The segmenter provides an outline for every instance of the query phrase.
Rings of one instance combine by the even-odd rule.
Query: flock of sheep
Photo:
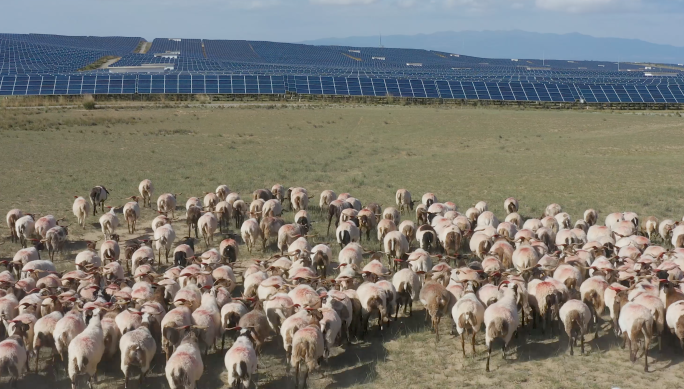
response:
[[[10,377],[12,386],[30,369],[30,356],[38,370],[41,348],[49,349],[55,371],[66,369],[74,389],[80,376],[87,377],[90,388],[97,377],[98,363],[119,359],[126,383],[138,371],[141,384],[154,358],[166,358],[165,372],[170,388],[194,388],[204,371],[204,363],[211,349],[224,351],[227,337],[232,345],[224,356],[229,385],[237,389],[257,384],[257,360],[264,342],[281,343],[296,386],[306,386],[307,376],[329,357],[331,348],[365,337],[374,318],[381,332],[401,314],[411,315],[414,301],[421,301],[438,340],[440,319],[449,315],[453,321],[452,333],[460,334],[463,356],[468,335],[474,355],[476,334],[484,328],[488,372],[493,341],[503,341],[503,357],[513,336],[526,325],[553,333],[558,326],[568,334],[571,356],[578,340],[583,353],[585,336],[592,331],[597,338],[602,313],[608,308],[615,333],[628,344],[633,362],[643,342],[645,371],[651,339],[657,335],[661,347],[666,325],[684,346],[684,295],[677,285],[684,277],[684,225],[670,220],[645,219],[642,225],[634,212],[611,213],[600,227],[597,212],[590,209],[574,223],[558,204],[549,205],[541,218],[522,218],[515,198],[505,199],[506,221],[500,222],[483,201],[461,214],[453,202],[439,202],[433,193],[424,194],[419,205],[404,188],[396,192],[396,207],[365,204],[346,193],[338,195],[329,190],[320,193],[320,210],[328,221],[328,235],[333,222],[340,251],[334,267],[332,248],[325,244],[310,245],[311,218],[307,210],[310,197],[306,189],[279,186],[255,191],[247,203],[223,184],[203,198],[187,199],[185,226],[174,226],[178,194],[165,193],[158,197],[153,239],[132,239],[120,243],[117,233],[122,216],[130,234],[135,234],[143,207],[152,208],[153,184],[145,179],[119,215],[105,204],[110,192],[103,186],[93,188],[88,198],[76,197],[72,208],[81,228],[86,229],[86,219],[101,210],[99,221],[104,236],[99,251],[93,241],[75,257],[75,270],[59,274],[54,265],[55,256],[63,253],[70,229],[50,214],[39,218],[15,208],[6,215],[12,243],[22,246],[13,258],[1,262],[8,267],[0,275],[0,374]],[[263,260],[243,260],[240,286],[233,269],[240,252],[239,237],[228,232],[233,223],[250,255],[258,243],[265,249],[270,240],[276,240],[278,254]],[[366,251],[360,243],[371,238],[371,233],[382,243],[383,251]],[[286,202],[295,214],[294,223],[288,225],[281,216]],[[671,250],[651,243],[655,235],[673,244]],[[219,229],[227,237],[214,249],[214,236]],[[206,251],[196,253],[195,240],[201,238]],[[187,236],[178,240],[178,232],[187,226]],[[401,217],[415,211],[415,222]],[[47,250],[49,259],[41,259],[41,250]]]

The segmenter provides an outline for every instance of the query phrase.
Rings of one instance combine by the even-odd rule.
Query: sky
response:
[[[566,33],[577,32],[598,37],[634,38],[656,43],[684,46],[684,0],[87,0],[1,0],[0,33],[40,33],[107,36],[112,35],[141,36],[149,40],[158,37],[265,40],[283,42],[295,42],[332,37],[427,34],[441,31],[482,30],[520,30],[545,33]]]

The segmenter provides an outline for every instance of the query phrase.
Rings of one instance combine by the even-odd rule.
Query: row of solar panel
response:
[[[301,94],[367,96],[394,96],[401,97],[524,101],[550,101],[567,102],[584,99],[588,102],[637,102],[684,103],[684,88],[677,85],[662,86],[601,85],[528,83],[498,83],[393,79],[383,79],[283,76],[252,76],[156,75],[101,75],[97,76],[3,76],[0,81],[0,95],[69,95],[92,94],[177,94],[283,94],[287,91]]]

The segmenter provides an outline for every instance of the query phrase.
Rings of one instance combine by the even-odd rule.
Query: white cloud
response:
[[[641,4],[641,0],[536,0],[536,7],[547,10],[556,11],[575,13],[583,13],[609,11],[630,11],[638,8]]]

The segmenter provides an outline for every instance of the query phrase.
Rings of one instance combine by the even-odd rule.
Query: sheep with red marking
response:
[[[179,345],[185,334],[186,328],[192,324],[192,313],[189,307],[185,304],[181,304],[168,312],[163,318],[161,322],[162,334],[162,343],[161,345],[166,355],[167,362],[175,349]]]
[[[93,308],[91,317],[90,315],[88,326],[69,343],[68,352],[69,357],[68,366],[69,377],[72,383],[72,388],[75,389],[77,376],[85,374],[89,377],[90,386],[92,387],[93,378],[97,376],[97,367],[104,353],[104,336],[101,324],[101,319],[105,312],[102,308]]]
[[[232,347],[229,349],[224,358],[224,363],[228,373],[228,384],[232,388],[251,388],[252,376],[256,375],[258,367],[257,358],[257,354],[255,350],[255,336],[251,328],[241,328],[239,333]],[[257,387],[258,378],[254,377],[254,386]]]
[[[170,389],[195,389],[199,380],[204,372],[204,367],[198,342],[198,329],[192,328],[186,332],[173,354],[168,360],[165,367],[165,373]]]
[[[8,373],[11,377],[9,381],[10,387],[16,388],[18,379],[24,375],[24,372],[29,370],[28,361],[29,356],[26,349],[25,336],[29,326],[25,323],[12,321],[10,336],[6,339],[0,342],[0,371]]]

